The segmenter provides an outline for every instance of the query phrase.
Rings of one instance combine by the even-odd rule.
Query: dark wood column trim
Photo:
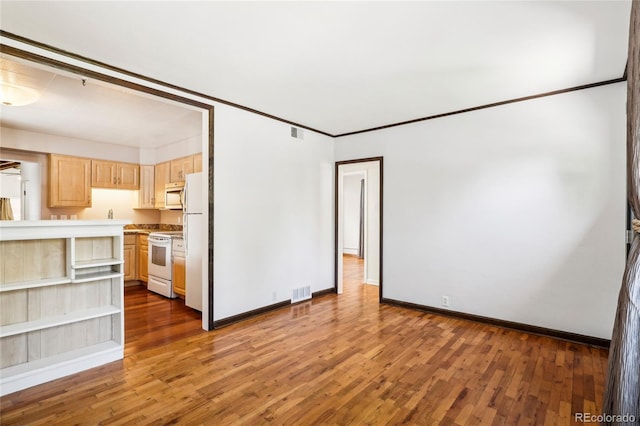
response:
[[[518,98],[478,106],[420,118],[390,124],[356,131],[339,134],[334,136],[336,138],[364,133],[376,131],[404,125],[455,115],[514,103],[545,97],[598,87],[622,82],[626,81],[626,76],[623,77],[564,89]]]

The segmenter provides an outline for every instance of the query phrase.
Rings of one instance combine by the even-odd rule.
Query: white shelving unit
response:
[[[28,221],[0,222],[0,361],[0,395],[4,395],[32,386],[123,358],[124,338],[123,267],[123,228],[125,221],[110,220],[106,221]]]

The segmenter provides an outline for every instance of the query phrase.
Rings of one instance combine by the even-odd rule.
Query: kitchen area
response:
[[[0,359],[0,394],[10,392],[115,360],[208,330],[205,284],[207,280],[208,155],[210,134],[208,112],[194,106],[61,69],[0,53],[1,112],[0,177],[0,343],[3,349]]]
[[[200,249],[205,231],[202,221],[202,155],[198,153],[153,165],[114,162],[55,154],[41,154],[2,149],[4,164],[11,164],[11,170],[0,170],[2,185],[0,191],[18,196],[6,197],[24,219],[34,217],[32,205],[46,205],[46,212],[42,220],[69,220],[124,219],[132,222],[124,228],[124,286],[142,285],[151,291],[168,298],[181,298],[190,308],[202,311],[202,254]],[[5,173],[14,178],[23,165],[34,164],[19,158],[27,158],[39,161],[46,159],[46,164],[41,164],[41,178],[47,191],[38,196],[39,185],[23,186],[21,190],[10,189],[11,184],[19,187],[20,181],[5,181]],[[40,202],[29,201],[30,196]]]
[[[13,220],[28,219],[26,212],[34,210],[29,202],[34,199],[45,206],[42,220],[68,220],[123,219],[132,222],[124,226],[124,287],[142,286],[155,293],[171,299],[181,299],[189,307],[200,312],[202,308],[201,250],[204,227],[202,220],[202,154],[197,153],[152,165],[117,162],[55,154],[46,154],[3,149],[0,165],[10,165],[11,169],[0,170],[2,197],[6,192],[19,215]],[[40,166],[42,185],[21,186],[19,175],[23,164]],[[47,190],[34,196],[43,187]],[[5,180],[5,173],[13,180]],[[36,162],[23,161],[19,159],[29,159]]]
[[[203,152],[207,145],[203,111],[177,102],[8,55],[3,53],[0,57],[0,81],[2,85],[0,167],[0,195],[14,220],[92,220],[113,219],[130,221],[125,227],[124,286],[140,285],[167,298],[179,298],[196,311],[202,311],[201,274],[192,272],[202,260],[204,225],[201,220],[203,204]]]
[[[203,249],[206,227],[203,217],[203,201],[202,155],[197,153],[152,165],[105,161],[100,159],[9,149],[0,148],[0,187],[2,198],[19,207],[13,220],[0,220],[0,307],[3,312],[0,328],[0,339],[4,349],[0,362],[0,382],[4,391],[18,390],[43,377],[38,372],[45,368],[56,378],[59,371],[70,372],[91,367],[202,332],[203,274]],[[24,164],[27,171],[34,165],[41,173],[38,185],[21,185],[20,173]],[[40,212],[34,213],[33,204],[41,204]]]

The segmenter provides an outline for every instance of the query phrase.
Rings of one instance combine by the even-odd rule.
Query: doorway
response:
[[[175,87],[171,87],[171,92],[149,86],[148,83],[157,83],[137,75],[135,77],[144,83],[136,83],[130,80],[133,75],[123,70],[114,70],[103,64],[98,64],[98,71],[85,68],[84,63],[77,64],[76,60],[70,61],[64,52],[55,51],[68,59],[63,61],[42,56],[7,45],[3,47],[3,58],[8,58],[34,68],[61,75],[67,75],[95,82],[95,86],[105,87],[115,86],[118,92],[130,92],[142,98],[148,98],[155,99],[168,104],[179,104],[186,109],[197,111],[201,116],[201,137],[199,141],[204,160],[202,164],[202,172],[206,180],[202,190],[202,200],[208,200],[203,213],[205,223],[209,223],[207,237],[203,239],[201,250],[205,259],[202,265],[203,301],[201,321],[201,328],[205,330],[213,329],[213,246],[212,242],[213,238],[212,220],[213,216],[213,136],[214,106],[175,94]],[[149,149],[144,148],[145,153],[153,165],[155,159]],[[110,75],[115,71],[120,77]],[[111,74],[103,74],[107,70]]]
[[[335,215],[335,292],[342,295],[346,287],[357,285],[378,287],[378,300],[382,300],[382,235],[383,217],[382,213],[383,199],[383,157],[377,157],[336,162]]]
[[[0,198],[7,198],[10,203],[13,220],[39,220],[41,217],[41,171],[39,163],[5,158],[0,158]]]

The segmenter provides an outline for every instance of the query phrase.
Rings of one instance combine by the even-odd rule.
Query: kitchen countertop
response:
[[[142,229],[125,229],[124,232],[124,234],[147,234],[147,235],[152,232],[158,232],[158,230]]]
[[[32,220],[28,221],[0,221],[0,240],[5,241],[19,240],[50,239],[89,236],[93,237],[100,236],[111,236],[116,235],[131,221],[123,220]]]
[[[131,223],[129,220],[120,220],[108,219],[106,220],[27,220],[5,221],[0,221],[0,226],[4,228],[21,228],[44,227],[52,227],[59,226],[72,227],[95,226],[109,226],[113,225],[120,226],[124,226]]]

